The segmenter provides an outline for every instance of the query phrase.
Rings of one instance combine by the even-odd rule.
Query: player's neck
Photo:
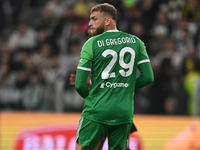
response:
[[[110,28],[106,30],[105,29],[105,33],[107,31],[113,30],[117,30],[117,28]]]
[[[108,25],[110,26],[106,26],[105,31],[113,30],[117,30],[117,29],[116,25],[112,24]]]

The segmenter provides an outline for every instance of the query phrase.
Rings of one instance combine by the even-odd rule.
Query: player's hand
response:
[[[75,85],[75,83],[76,75],[74,74],[70,74],[70,83],[71,85]]]

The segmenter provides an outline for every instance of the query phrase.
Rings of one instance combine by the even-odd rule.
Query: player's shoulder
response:
[[[94,40],[94,37],[92,37],[88,39],[83,45],[82,49],[89,46],[89,48],[92,44]]]
[[[93,37],[90,38],[83,44],[81,52],[86,51],[84,50],[90,49],[91,45],[92,45]]]
[[[94,39],[94,37],[90,37],[84,44],[91,43]]]

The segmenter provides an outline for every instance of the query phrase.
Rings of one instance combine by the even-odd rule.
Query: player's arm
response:
[[[87,84],[87,79],[89,75],[90,71],[88,71],[81,69],[77,68],[76,77],[75,83],[75,87],[77,91],[81,97],[86,98],[89,94],[89,88]]]
[[[135,89],[138,89],[143,87],[153,82],[154,78],[153,70],[148,56],[146,50],[146,48],[143,42],[139,39],[138,39],[140,43],[140,50],[139,57],[138,68],[140,72],[140,74],[136,79]]]
[[[70,74],[70,85],[75,85],[76,74]],[[88,88],[89,86],[90,88],[90,83],[91,79],[89,75],[87,81]]]
[[[75,82],[76,74],[70,74],[70,85],[75,85]]]
[[[84,45],[82,49],[79,63],[77,68],[76,75],[75,83],[75,87],[77,91],[81,97],[86,98],[89,94],[89,87],[87,85],[87,80],[91,70],[92,64],[93,55],[92,46],[92,41],[90,38]]]
[[[140,74],[136,79],[135,89],[138,89],[143,87],[153,82],[154,78],[153,72],[150,62],[146,62],[141,64],[140,65],[139,63],[138,68],[140,72]]]

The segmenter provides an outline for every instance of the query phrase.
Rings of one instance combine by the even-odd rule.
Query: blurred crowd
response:
[[[84,43],[88,38],[87,29],[89,18],[89,11],[91,7],[99,3],[107,2],[115,6],[118,12],[118,29],[137,36],[145,43],[151,62],[154,71],[155,79],[151,85],[136,91],[135,96],[135,114],[158,114],[181,115],[199,115],[200,101],[200,0],[104,0],[7,0],[0,0],[0,110],[7,111],[25,111],[58,112],[78,112],[82,111],[84,101],[75,90],[74,86],[70,85],[69,77],[71,73],[75,73],[79,59],[81,48]]]

